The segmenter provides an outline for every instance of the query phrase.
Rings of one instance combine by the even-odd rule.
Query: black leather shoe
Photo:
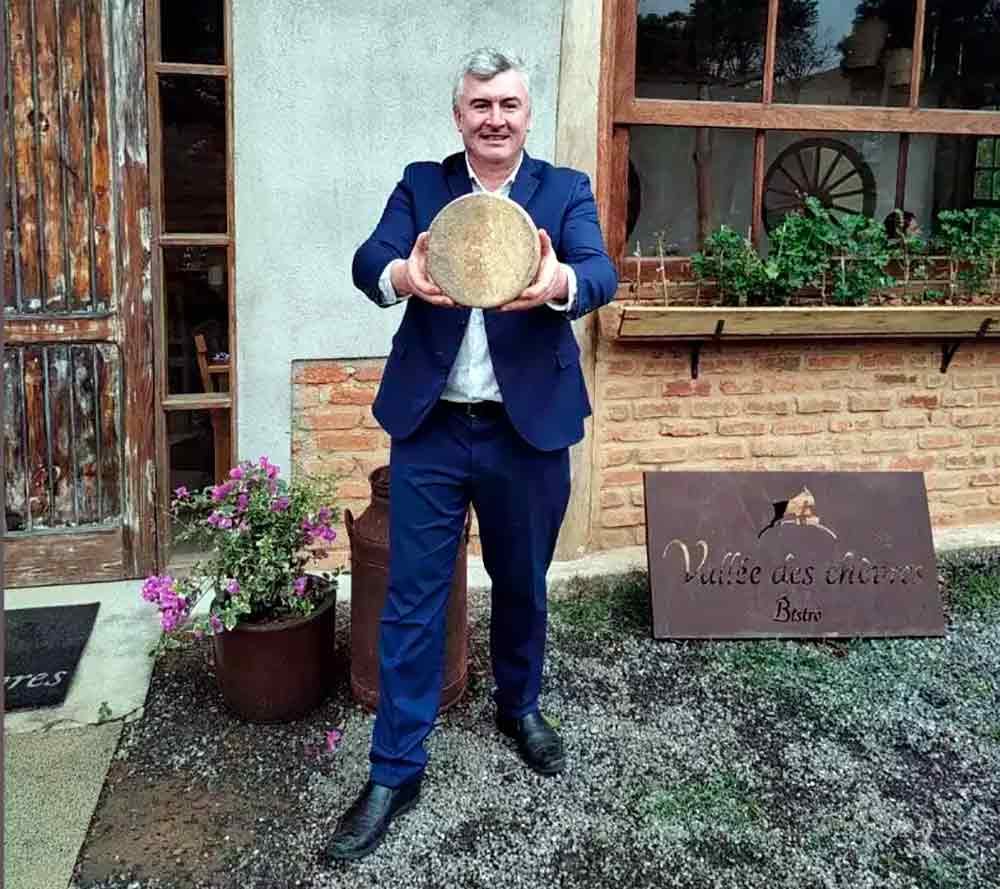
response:
[[[419,778],[395,788],[368,781],[359,796],[340,820],[336,831],[320,854],[320,861],[327,864],[335,861],[357,859],[365,856],[374,850],[382,840],[392,819],[413,807],[418,802],[421,782]]]
[[[565,755],[562,741],[549,723],[538,712],[519,718],[508,717],[498,713],[496,717],[496,724],[500,731],[517,742],[518,751],[521,757],[532,770],[544,775],[554,775],[561,772],[565,765]]]

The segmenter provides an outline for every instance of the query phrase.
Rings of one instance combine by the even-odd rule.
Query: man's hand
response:
[[[408,295],[415,296],[437,306],[444,307],[455,307],[455,303],[438,288],[427,271],[428,233],[424,232],[418,236],[410,255],[405,261],[397,261],[393,263],[390,272],[393,287],[399,296]]]
[[[538,271],[532,283],[514,300],[500,307],[499,311],[514,311],[532,309],[551,301],[565,301],[568,297],[568,279],[564,268],[555,255],[550,238],[544,229],[539,229],[541,253]]]

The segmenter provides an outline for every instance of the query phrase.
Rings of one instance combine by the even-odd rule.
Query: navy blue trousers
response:
[[[537,711],[545,647],[547,615],[545,579],[569,497],[570,481],[568,448],[544,453],[524,442],[503,414],[493,419],[473,418],[439,404],[413,436],[392,442],[390,461],[390,562],[387,598],[380,625],[379,654],[380,693],[370,755],[372,781],[396,787],[422,774],[428,759],[423,744],[436,719],[443,679],[447,602],[461,536],[470,502],[476,510],[485,567],[492,582],[490,643],[497,709],[508,716],[519,717]]]

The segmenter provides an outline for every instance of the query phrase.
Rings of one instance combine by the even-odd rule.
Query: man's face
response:
[[[455,121],[462,135],[463,141],[471,159],[493,166],[513,165],[525,142],[531,116],[530,101],[521,78],[517,72],[509,70],[501,73],[486,82],[466,74],[458,109],[454,110]]]

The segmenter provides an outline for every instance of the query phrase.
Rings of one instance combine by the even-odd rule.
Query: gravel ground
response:
[[[940,640],[862,640],[832,643],[763,642],[674,644],[650,639],[643,574],[571,583],[554,598],[543,708],[565,736],[570,768],[560,777],[544,779],[523,768],[512,745],[494,731],[487,655],[488,619],[485,595],[470,594],[472,673],[467,697],[441,719],[429,745],[431,759],[420,805],[395,823],[379,851],[361,862],[322,868],[316,853],[365,780],[372,718],[351,703],[346,685],[312,717],[290,726],[245,726],[225,713],[201,645],[191,642],[159,655],[143,720],[127,725],[78,864],[74,886],[106,889],[328,887],[447,887],[590,886],[773,889],[951,889],[1000,886],[1000,563],[993,553],[956,556],[942,566],[953,611],[947,637]],[[346,672],[348,609],[338,612],[337,665]],[[334,753],[325,747],[325,731],[342,729],[343,741]]]

